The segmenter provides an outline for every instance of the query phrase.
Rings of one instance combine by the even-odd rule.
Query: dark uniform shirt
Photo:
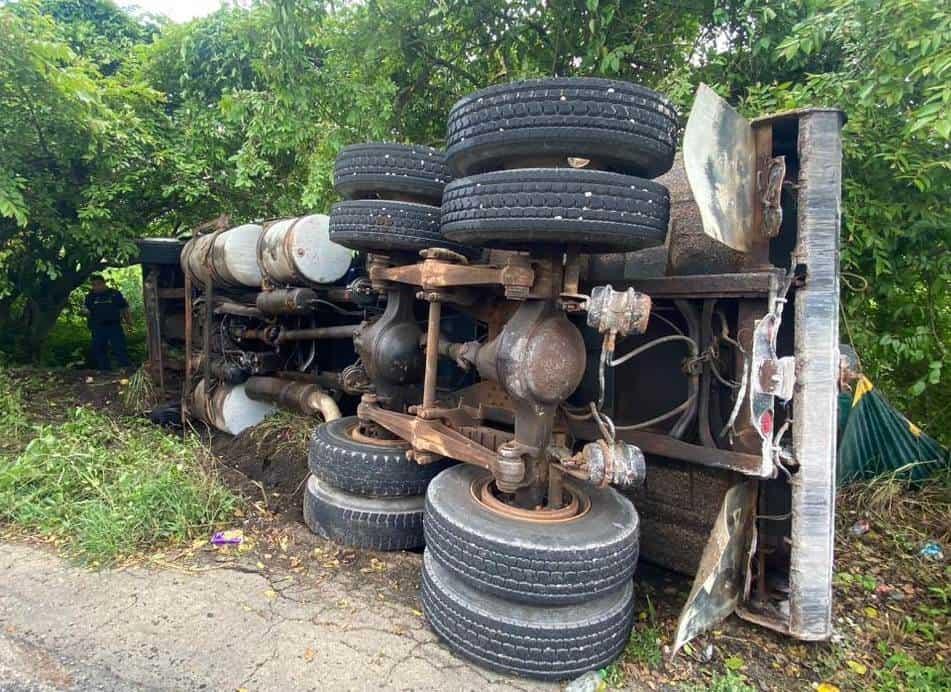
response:
[[[120,291],[113,289],[108,289],[100,293],[92,292],[86,295],[85,305],[89,313],[88,322],[90,327],[115,324],[120,322],[122,311],[128,307],[128,303]]]

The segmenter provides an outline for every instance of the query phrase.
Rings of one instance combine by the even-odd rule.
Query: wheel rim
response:
[[[493,477],[489,476],[474,480],[471,485],[471,493],[476,502],[490,511],[508,518],[523,521],[546,523],[563,523],[573,521],[581,518],[590,510],[591,504],[590,496],[576,486],[566,483],[563,488],[563,493],[568,496],[568,500],[563,507],[556,509],[525,509],[508,504],[498,497]]]
[[[393,447],[408,448],[410,444],[399,438],[379,438],[368,436],[361,431],[359,422],[355,422],[346,430],[346,435],[355,442],[362,444],[387,447]]]

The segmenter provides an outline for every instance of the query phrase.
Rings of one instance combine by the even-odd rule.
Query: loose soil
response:
[[[948,663],[951,653],[948,636],[951,571],[946,558],[930,559],[920,553],[925,541],[935,541],[947,555],[951,547],[951,490],[945,480],[915,492],[886,484],[856,488],[840,493],[837,510],[836,571],[834,586],[834,636],[831,642],[803,643],[732,617],[695,641],[672,661],[666,658],[678,615],[691,585],[689,578],[642,564],[636,577],[637,619],[630,646],[622,659],[606,671],[609,684],[661,690],[700,689],[744,690],[857,689],[918,690],[941,689],[951,685]],[[386,598],[418,608],[420,553],[378,553],[343,548],[313,535],[302,523],[302,489],[307,476],[306,447],[311,421],[293,417],[231,437],[202,427],[186,433],[200,435],[212,452],[220,478],[246,501],[230,526],[243,532],[244,541],[239,547],[214,547],[203,537],[192,545],[141,558],[152,563],[190,570],[225,565],[266,574],[276,590],[289,573],[318,582],[344,573],[356,583],[373,585]],[[120,395],[128,376],[78,371],[21,370],[8,371],[24,392],[29,414],[37,421],[60,421],[75,405],[87,405],[125,416]],[[868,522],[869,531],[851,530],[857,522]]]

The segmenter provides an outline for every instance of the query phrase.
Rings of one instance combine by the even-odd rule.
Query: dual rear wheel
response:
[[[311,474],[306,486],[303,506],[305,522],[314,533],[348,546],[383,551],[419,548],[424,544],[423,528],[424,494],[429,483],[436,475],[454,462],[443,460],[422,467],[406,457],[408,445],[400,440],[375,438],[362,434],[359,420],[355,417],[345,417],[317,426],[310,445],[308,463]]]
[[[577,514],[554,520],[535,520],[516,517],[480,499],[490,475],[483,469],[461,464],[443,472],[428,486],[424,522],[426,540],[421,591],[422,607],[434,630],[458,653],[485,666],[508,673],[553,680],[570,678],[613,662],[625,646],[633,620],[632,577],[638,556],[639,524],[633,505],[611,488],[571,489],[582,497]]]

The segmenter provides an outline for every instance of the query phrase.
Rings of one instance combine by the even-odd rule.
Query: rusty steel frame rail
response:
[[[149,368],[152,374],[157,377],[159,390],[164,397],[166,393],[165,380],[165,367],[162,340],[162,333],[160,301],[160,292],[158,288],[158,268],[153,266],[143,278],[143,296],[149,358]],[[145,274],[145,265],[141,269]]]
[[[780,287],[785,274],[780,268],[766,271],[754,271],[731,274],[689,275],[627,280],[616,282],[618,287],[629,286],[649,295],[654,299],[688,298],[692,299],[713,298],[758,298],[774,294]]]
[[[772,466],[765,468],[760,455],[703,446],[682,441],[665,434],[641,430],[618,430],[616,434],[618,439],[635,444],[645,453],[690,462],[709,467],[726,469],[757,478],[768,478],[773,476],[774,470]],[[600,436],[595,423],[588,421],[581,422],[568,420],[568,428],[576,438],[584,440],[595,440]]]

